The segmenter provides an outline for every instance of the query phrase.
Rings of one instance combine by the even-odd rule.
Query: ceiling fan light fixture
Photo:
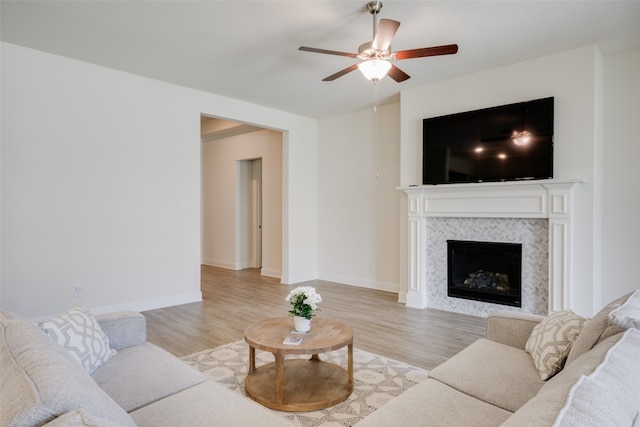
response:
[[[391,67],[391,63],[385,60],[376,59],[372,59],[363,62],[358,65],[359,69],[366,78],[374,82],[378,81],[386,76]]]

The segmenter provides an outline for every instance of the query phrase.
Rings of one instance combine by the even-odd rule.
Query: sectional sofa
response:
[[[488,317],[486,336],[430,372],[428,379],[389,402],[359,423],[357,427],[411,425],[422,426],[582,426],[640,427],[640,289],[609,304],[589,321],[569,312],[555,313],[547,317],[511,312],[496,312]],[[79,314],[80,334],[90,334],[98,330],[108,338],[108,345],[101,349],[99,341],[92,341],[97,358],[87,359],[85,354],[72,354],[53,340],[72,340],[56,320],[38,325],[5,311],[0,311],[0,426],[173,426],[276,426],[293,424],[252,401],[212,381],[160,348],[146,341],[145,317],[132,311],[92,317]]]
[[[44,333],[42,328],[12,313],[0,310],[0,426],[28,427],[33,426],[61,427],[78,426],[115,427],[128,426],[242,426],[292,426],[289,422],[256,403],[212,381],[164,350],[146,341],[146,322],[144,316],[135,312],[123,312],[95,316],[101,330],[108,336],[110,348],[117,352],[90,373],[70,353]],[[86,317],[82,317],[81,325],[88,331],[94,328]],[[100,342],[93,340],[94,351]]]
[[[588,321],[570,313],[557,313],[546,317],[512,312],[498,312],[487,317],[486,338],[477,341],[452,358],[430,371],[428,379],[391,401],[359,423],[357,427],[410,425],[435,427],[439,426],[568,427],[640,427],[640,289],[609,304]]]

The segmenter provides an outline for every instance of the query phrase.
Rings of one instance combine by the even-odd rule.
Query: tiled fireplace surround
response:
[[[518,310],[531,313],[542,314],[567,308],[573,286],[571,276],[573,189],[580,180],[538,180],[518,182],[481,183],[416,186],[400,188],[408,195],[408,288],[405,295],[399,295],[409,307],[423,308],[428,307],[457,312],[483,316],[496,309]],[[447,240],[463,240],[517,243],[522,243],[522,307],[518,308],[451,297],[447,297]]]

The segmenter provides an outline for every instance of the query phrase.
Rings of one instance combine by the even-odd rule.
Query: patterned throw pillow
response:
[[[559,311],[548,316],[534,328],[525,346],[527,352],[531,354],[535,366],[539,373],[542,380],[546,380],[550,378],[561,370],[572,345],[587,320],[570,311]]]
[[[108,338],[91,312],[83,307],[74,307],[52,319],[38,323],[39,327],[53,339],[65,348],[82,367],[90,374],[110,358],[115,355],[116,351],[111,349]]]

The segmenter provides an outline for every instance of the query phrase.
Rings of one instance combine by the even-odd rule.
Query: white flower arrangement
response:
[[[293,308],[289,311],[289,315],[303,317],[309,320],[315,315],[314,311],[318,310],[317,306],[322,300],[321,295],[316,292],[315,288],[308,286],[303,286],[293,289],[284,300],[291,304]]]

